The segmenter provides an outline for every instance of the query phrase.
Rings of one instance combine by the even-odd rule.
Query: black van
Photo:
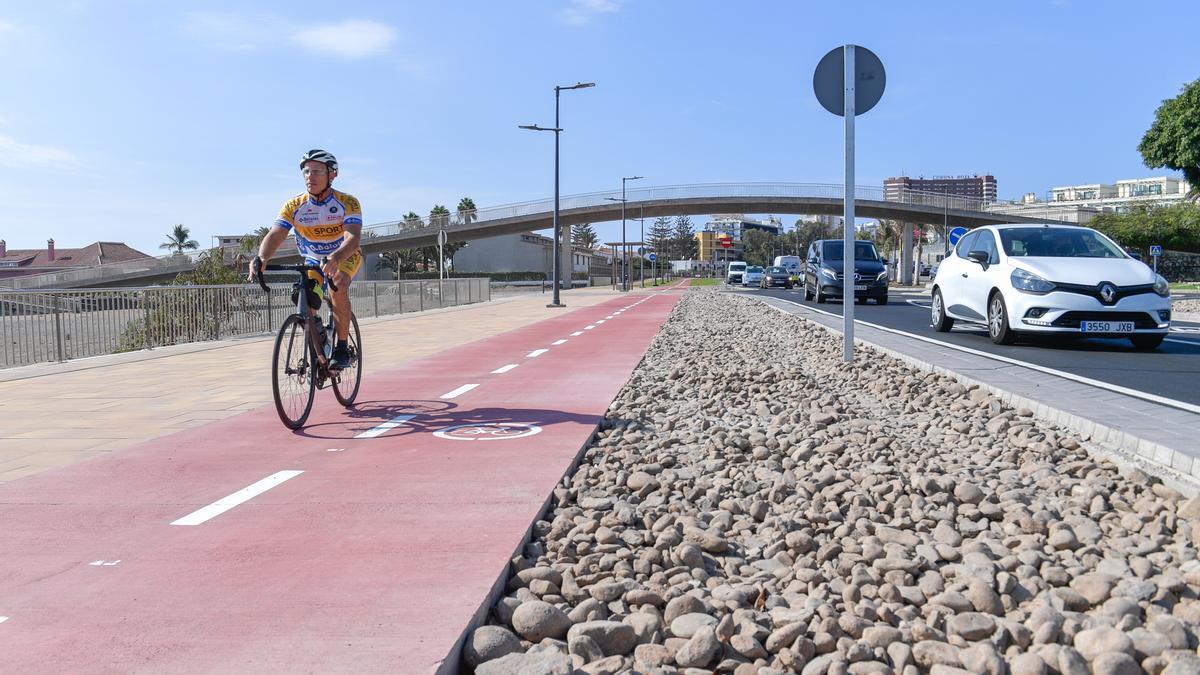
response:
[[[843,295],[843,263],[844,241],[839,239],[813,241],[807,252],[803,283],[805,299],[822,303],[831,298],[841,299]],[[885,263],[878,254],[873,241],[856,239],[854,272],[852,281],[855,301],[860,304],[871,298],[881,305],[888,304],[888,273]]]

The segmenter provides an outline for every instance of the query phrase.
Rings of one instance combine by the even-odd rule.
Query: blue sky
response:
[[[873,49],[888,69],[888,87],[880,104],[858,120],[858,183],[879,185],[886,176],[993,173],[1005,199],[1062,185],[1169,174],[1145,168],[1135,148],[1160,102],[1200,75],[1200,5],[1093,2],[732,2],[652,0],[532,0],[524,2],[150,2],[73,0],[23,3],[7,0],[0,10],[0,173],[10,196],[0,227],[10,249],[42,247],[50,236],[63,248],[116,239],[154,255],[174,223],[184,223],[204,245],[215,235],[245,232],[271,222],[282,201],[302,190],[296,158],[311,146],[332,150],[343,163],[337,187],[360,197],[368,224],[471,196],[480,208],[552,195],[553,135],[517,130],[517,124],[553,125],[553,86],[594,80],[596,88],[562,94],[563,195],[619,188],[621,175],[643,174],[646,186],[729,181],[841,182],[841,120],[822,110],[811,92],[812,69],[826,51],[848,41]],[[620,223],[597,225],[603,239],[614,238]]]

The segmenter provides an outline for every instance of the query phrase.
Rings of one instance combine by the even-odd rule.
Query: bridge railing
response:
[[[761,198],[780,197],[842,199],[844,192],[844,185],[816,183],[756,183],[718,183],[629,188],[625,195],[626,203],[730,197]],[[165,274],[191,269],[202,252],[163,256],[44,274],[31,275],[0,280],[0,286],[13,289],[63,287],[100,284],[109,281]],[[388,237],[416,230],[434,231],[515,218],[551,214],[554,199],[542,199],[474,210],[453,212],[443,215],[430,215],[409,220],[392,220],[364,227],[364,237]],[[885,201],[956,210],[987,211],[993,202],[944,194],[906,190],[887,194],[883,187],[858,185],[855,190],[856,200]],[[612,206],[612,199],[621,199],[621,190],[611,190],[560,197],[560,210]],[[290,239],[279,254],[296,253]]]
[[[171,286],[109,289],[21,291],[0,291],[0,368],[72,359],[179,344],[274,332],[285,316],[296,310],[290,299],[291,283],[271,283],[272,293],[264,293],[257,285]],[[488,301],[491,295],[489,278],[399,281],[358,281],[349,288],[355,313],[360,319]]]

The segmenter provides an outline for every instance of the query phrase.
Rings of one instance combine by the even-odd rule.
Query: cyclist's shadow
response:
[[[557,424],[573,423],[591,426],[602,420],[602,414],[589,415],[556,410],[496,407],[463,409],[453,402],[424,400],[378,400],[359,402],[345,411],[341,419],[307,426],[294,433],[301,436],[325,439],[350,439],[403,416],[413,415],[379,435],[394,437],[430,433],[450,427],[477,424],[517,424],[534,425],[544,429]]]

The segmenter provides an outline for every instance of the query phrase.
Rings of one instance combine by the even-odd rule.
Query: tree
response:
[[[429,218],[430,225],[439,229],[445,228],[449,225],[450,217],[450,213],[446,206],[442,205],[435,205],[431,210]]]
[[[425,226],[420,216],[411,211],[403,217],[403,229],[415,229]]]
[[[472,199],[468,197],[463,197],[458,204],[457,210],[460,220],[463,224],[469,224],[477,219],[478,215],[476,206]]]
[[[270,226],[263,226],[258,228],[251,233],[244,236],[241,240],[239,246],[239,253],[252,254],[257,252],[263,239],[267,235],[270,230]]]
[[[1137,147],[1146,165],[1151,168],[1164,167],[1182,172],[1191,186],[1190,199],[1195,200],[1200,194],[1200,124],[1200,78],[1185,86],[1177,98],[1164,100],[1155,114],[1155,120]]]
[[[795,235],[800,244],[798,248],[801,251],[800,256],[806,255],[808,246],[814,241],[821,239],[832,238],[832,227],[826,225],[823,221],[817,220],[813,221],[797,220],[796,225],[797,230]]]
[[[1192,202],[1162,207],[1140,207],[1125,213],[1101,213],[1088,223],[1089,226],[1104,233],[1123,246],[1140,250],[1145,257],[1151,245],[1162,245],[1166,249],[1185,252],[1200,253],[1200,207]]]
[[[659,259],[663,260],[667,259],[667,250],[672,233],[671,218],[663,216],[655,219],[649,231],[648,240],[652,249],[655,251]]]
[[[676,260],[693,260],[698,259],[699,249],[693,226],[688,216],[682,215],[675,218],[670,244],[673,253],[679,256]]]
[[[194,250],[199,248],[199,244],[197,241],[190,239],[190,230],[181,224],[175,225],[166,242],[160,244],[160,249],[165,249],[172,250],[177,254],[182,254],[184,250]]]
[[[571,245],[574,247],[584,249],[591,251],[595,249],[599,242],[599,237],[590,223],[575,224],[571,229]]]
[[[768,266],[772,261],[778,246],[777,236],[766,231],[755,229],[748,229],[743,232],[742,239],[744,260],[750,265]]]
[[[376,264],[378,270],[391,270],[395,278],[404,273],[417,272],[422,261],[420,252],[415,249],[400,249],[382,252]]]

